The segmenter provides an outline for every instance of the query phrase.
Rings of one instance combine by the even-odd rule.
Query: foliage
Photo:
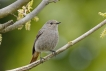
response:
[[[105,35],[106,37],[106,27],[101,34],[100,36],[102,39]],[[106,13],[103,13],[99,12],[99,16],[100,15],[104,17],[106,17]]]
[[[32,11],[30,10],[34,8],[32,8],[33,2],[33,0],[31,0],[27,5],[22,7],[23,8],[18,10],[18,15],[17,20],[19,20],[26,16],[26,15]],[[25,28],[26,30],[30,30],[31,22],[31,20],[29,21],[25,24]],[[21,26],[17,29],[20,30],[22,29],[24,25],[19,25]],[[34,20],[37,21],[38,21],[38,17],[34,17]]]

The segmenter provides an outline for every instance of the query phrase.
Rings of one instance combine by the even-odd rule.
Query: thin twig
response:
[[[0,18],[2,18],[12,13],[17,10],[21,7],[29,2],[31,0],[16,0],[16,1],[8,6],[1,9],[0,10]]]
[[[56,51],[57,54],[56,55],[66,50],[67,49],[71,46],[72,46],[81,40],[85,38],[97,30],[101,27],[106,24],[106,20],[103,21],[97,25],[93,28],[91,29],[87,32],[80,36],[74,40],[69,42],[65,45],[57,50]],[[20,67],[15,69],[9,70],[6,71],[23,71],[30,70],[32,68],[37,66],[42,63],[40,60],[38,60],[34,62],[25,66]],[[49,60],[53,57],[56,56],[52,54],[48,54],[50,55],[45,56],[43,62],[45,62]]]
[[[4,29],[9,26],[13,24],[13,20],[9,20],[8,22],[1,24],[0,25],[0,30]]]

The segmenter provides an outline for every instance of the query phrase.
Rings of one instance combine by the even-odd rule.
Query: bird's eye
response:
[[[52,25],[54,23],[51,22],[50,24]]]

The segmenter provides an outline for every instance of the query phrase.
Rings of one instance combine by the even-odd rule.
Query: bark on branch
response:
[[[96,31],[101,27],[106,24],[106,19],[100,23],[93,28],[88,31],[74,40],[72,41],[70,41],[65,45],[57,50],[56,51],[57,54],[56,55],[57,55],[62,52],[64,51],[75,44],[81,40],[85,38],[91,34]],[[27,65],[17,68],[10,70],[6,70],[9,71],[25,71],[30,70],[30,69],[35,67],[42,63],[42,62],[39,61],[41,60],[37,60],[37,61]],[[43,62],[45,62],[49,60],[53,57],[56,56],[52,54],[48,54],[50,55],[45,56]]]
[[[0,31],[13,24],[13,20],[11,20],[5,23],[1,24],[0,25]]]

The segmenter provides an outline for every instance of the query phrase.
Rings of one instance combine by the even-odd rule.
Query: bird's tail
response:
[[[35,51],[30,62],[31,63],[37,60],[38,56],[39,56],[40,52],[37,52]]]

